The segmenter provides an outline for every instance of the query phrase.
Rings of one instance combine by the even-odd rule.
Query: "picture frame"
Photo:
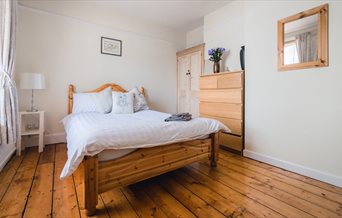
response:
[[[101,54],[104,54],[118,56],[122,56],[122,41],[117,39],[109,38],[105,37],[101,37]]]

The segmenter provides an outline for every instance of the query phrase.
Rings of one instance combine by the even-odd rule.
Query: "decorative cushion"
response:
[[[112,92],[112,103],[113,101],[112,112],[110,113],[121,114],[127,114],[132,113],[134,112],[133,105],[134,98],[133,93],[129,92],[124,93],[118,92]]]
[[[75,93],[73,96],[73,106],[72,113],[91,112],[108,113],[111,111],[112,105],[112,90],[110,86],[102,91],[97,93]]]
[[[147,104],[146,100],[143,94],[139,91],[137,87],[135,87],[128,92],[133,93],[134,97],[134,112],[137,112],[143,110],[148,110],[149,108]]]

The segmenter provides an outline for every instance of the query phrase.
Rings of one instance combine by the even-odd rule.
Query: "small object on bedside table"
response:
[[[42,152],[44,148],[44,115],[45,111],[35,111],[31,112],[23,111],[18,114],[20,114],[19,119],[20,119],[21,131],[20,136],[17,143],[17,155],[21,156],[22,145],[21,141],[23,136],[39,135],[38,147],[39,152]],[[38,126],[37,126],[33,124],[29,124],[25,123],[25,119],[23,118],[26,116],[37,116],[39,120],[38,122],[39,122]]]

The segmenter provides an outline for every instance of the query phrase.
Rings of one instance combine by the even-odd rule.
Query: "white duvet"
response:
[[[95,112],[71,114],[64,118],[63,122],[67,136],[68,158],[60,177],[63,178],[70,176],[76,169],[86,155],[94,156],[105,149],[121,149],[149,147],[174,143],[182,141],[197,139],[202,138],[210,134],[222,130],[230,132],[228,128],[218,121],[204,118],[196,118],[189,121],[184,121],[166,122],[164,121],[170,114],[149,110],[146,110],[131,114],[102,114]]]

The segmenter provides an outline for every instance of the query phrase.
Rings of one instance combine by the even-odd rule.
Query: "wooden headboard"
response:
[[[116,84],[112,83],[107,83],[93,90],[87,91],[83,93],[85,93],[100,92],[109,87],[113,88],[112,89],[112,91],[121,92],[125,92],[127,91],[120,86]],[[69,85],[68,100],[68,114],[70,114],[72,113],[73,103],[73,95],[75,92],[75,86],[71,84]],[[140,91],[143,95],[145,95],[145,91],[143,87],[142,88],[141,86]]]

